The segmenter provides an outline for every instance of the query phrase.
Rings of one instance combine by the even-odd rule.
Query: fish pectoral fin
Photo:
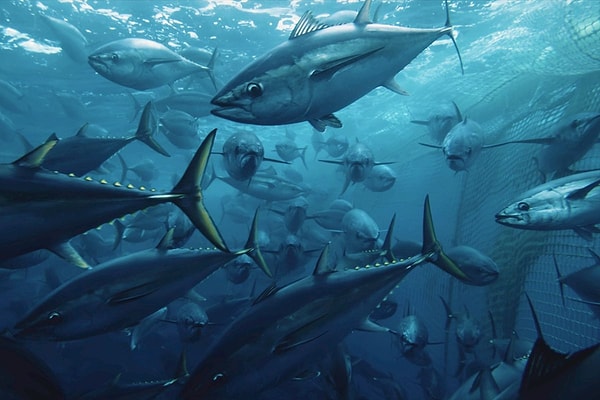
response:
[[[113,295],[107,299],[107,304],[111,305],[115,305],[132,301],[140,299],[153,293],[161,287],[161,282],[155,281],[150,281],[137,286],[128,288]]]
[[[81,256],[76,249],[71,246],[70,242],[66,241],[52,246],[48,248],[51,251],[60,257],[64,259],[70,263],[84,269],[90,268],[90,266]]]
[[[327,333],[328,331],[321,332],[314,336],[305,339],[299,340],[292,340],[297,338],[298,334],[302,332],[298,331],[295,331],[281,341],[274,347],[273,352],[275,354],[280,354],[288,351],[293,349],[297,347],[311,342],[317,339]],[[303,331],[305,327],[302,327],[301,330]]]
[[[398,94],[406,96],[409,96],[410,94],[399,86],[397,82],[392,77],[391,79],[384,83],[382,86]]]
[[[295,381],[304,381],[314,379],[320,376],[321,372],[317,370],[305,370],[298,374],[292,378]]]
[[[369,332],[386,332],[386,333],[390,332],[394,332],[390,329],[382,326],[367,318],[357,329],[362,331]]]
[[[427,147],[439,149],[442,149],[443,147],[439,145],[431,144],[420,142],[418,143],[421,145]]]
[[[581,188],[577,190],[575,190],[566,196],[567,199],[572,200],[580,200],[585,198],[589,192],[593,191],[592,190],[600,185],[600,179],[595,181],[594,181],[584,187]]]
[[[367,51],[363,53],[350,55],[351,56],[342,57],[325,62],[315,68],[310,75],[310,79],[328,80],[338,72],[347,67],[370,56],[384,48],[382,47]]]
[[[178,62],[182,60],[178,58],[151,58],[144,60],[144,64],[148,65],[148,66],[152,67],[163,64]]]
[[[342,128],[342,123],[334,114],[330,114],[316,119],[307,120],[314,128],[320,132],[324,132],[326,127],[329,126],[333,128]]]

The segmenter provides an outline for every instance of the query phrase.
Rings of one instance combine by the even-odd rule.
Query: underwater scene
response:
[[[0,398],[17,400],[92,399],[272,399],[407,400],[600,399],[600,70],[600,2],[593,0],[510,1],[496,0],[2,0],[0,10]]]

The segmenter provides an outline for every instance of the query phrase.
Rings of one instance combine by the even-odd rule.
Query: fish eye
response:
[[[529,204],[528,204],[524,202],[521,202],[517,204],[517,208],[521,211],[528,211],[530,208]]]
[[[111,60],[116,63],[117,62],[119,61],[119,55],[115,53],[113,53],[111,57]]]
[[[51,323],[52,324],[57,324],[61,322],[62,322],[63,319],[61,314],[58,312],[54,311],[50,313],[49,312],[47,319],[47,321]]]
[[[257,83],[252,82],[247,85],[246,90],[246,91],[252,98],[256,98],[262,95],[263,91],[263,89],[261,85]]]

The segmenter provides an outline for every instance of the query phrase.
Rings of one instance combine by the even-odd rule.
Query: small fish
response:
[[[186,150],[195,148],[201,140],[198,134],[198,126],[197,119],[183,111],[173,109],[175,110],[169,110],[162,114],[159,120],[163,128],[163,132],[169,141],[178,148]]]
[[[571,229],[588,241],[592,241],[592,234],[598,232],[598,228],[594,225],[600,222],[600,169],[576,174],[550,181],[535,187],[524,193],[515,201],[496,214],[496,222],[513,228],[542,231]]]
[[[42,166],[51,171],[57,171],[66,174],[74,174],[78,176],[82,176],[93,170],[97,169],[108,159],[128,144],[136,140],[140,141],[161,155],[169,157],[169,153],[155,140],[154,135],[156,130],[152,115],[152,103],[148,102],[145,107],[139,122],[135,135],[127,138],[102,138],[90,137],[86,134],[89,124],[83,125],[74,136],[59,140],[54,133],[46,141],[58,141],[51,151],[44,158]]]
[[[461,122],[463,118],[456,103],[452,102],[454,107],[445,106],[430,115],[427,120],[412,120],[409,122],[426,126],[431,139],[437,144],[441,144],[450,130],[456,125]]]
[[[305,157],[307,147],[298,147],[294,141],[290,139],[285,139],[275,144],[276,151],[280,158],[285,161],[290,162],[298,158],[301,160],[305,168],[307,168]]]
[[[88,42],[86,38],[79,29],[64,20],[45,15],[41,15],[42,19],[51,29],[54,34],[57,38],[63,51],[74,61],[79,63],[83,63],[87,61],[88,47]]]
[[[474,248],[462,245],[451,248],[445,253],[453,260],[469,278],[469,279],[463,283],[476,286],[483,286],[488,285],[494,282],[498,279],[499,273],[498,267],[492,259]]]
[[[392,188],[396,181],[396,174],[389,166],[385,165],[375,165],[364,181],[364,186],[369,190],[375,192],[383,192],[388,190]]]
[[[194,73],[201,72],[209,73],[209,68],[195,63],[186,59],[159,43],[147,39],[135,38],[126,38],[111,42],[100,47],[88,56],[88,62],[93,69],[105,78],[118,84],[138,90],[145,90],[173,83],[176,80]]]

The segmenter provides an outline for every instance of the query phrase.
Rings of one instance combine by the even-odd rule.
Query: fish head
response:
[[[362,182],[370,172],[374,165],[374,157],[370,149],[365,145],[359,142],[354,145],[351,149],[349,149],[344,160],[348,175],[353,182]]]
[[[480,126],[476,123],[470,120],[465,120],[452,128],[445,137],[442,144],[442,150],[448,165],[451,169],[457,172],[467,170],[472,164],[483,147],[483,139]]]
[[[552,229],[555,225],[560,224],[564,217],[569,211],[564,196],[550,188],[538,192],[534,189],[527,195],[509,205],[495,215],[495,219],[497,223],[515,228],[538,230]]]
[[[467,317],[459,319],[456,329],[456,333],[457,341],[467,350],[472,350],[478,343],[481,337],[481,329],[480,325],[477,320]]]
[[[192,302],[188,302],[179,308],[177,315],[177,324],[178,332],[182,341],[186,343],[195,342],[200,338],[203,329],[208,322],[208,317],[205,311],[198,305]]]
[[[260,125],[277,125],[303,121],[305,113],[310,106],[311,92],[310,86],[307,82],[307,73],[293,64],[272,66],[272,61],[268,54],[251,64],[221,89],[210,102],[219,107],[210,111],[213,115],[237,122]]]
[[[141,58],[134,50],[116,49],[103,46],[88,56],[88,63],[94,70],[104,77],[110,80],[126,86],[131,79],[132,75],[137,75],[138,68],[144,63]]]
[[[230,176],[238,180],[246,180],[252,177],[258,169],[264,157],[264,147],[258,138],[254,134],[246,133],[247,134],[233,135],[227,140],[223,147],[223,151],[226,169]]]
[[[568,122],[568,127],[570,131],[569,135],[577,137],[584,137],[588,136],[596,138],[600,133],[600,113],[586,112],[584,113],[579,113],[570,118]]]
[[[249,256],[245,254],[225,265],[224,269],[225,269],[227,279],[231,282],[235,284],[240,284],[244,282],[248,279],[253,263]]]
[[[428,331],[421,319],[414,315],[408,315],[402,319],[399,325],[400,340],[405,351],[409,351],[413,349],[421,349],[425,347],[428,341]]]

